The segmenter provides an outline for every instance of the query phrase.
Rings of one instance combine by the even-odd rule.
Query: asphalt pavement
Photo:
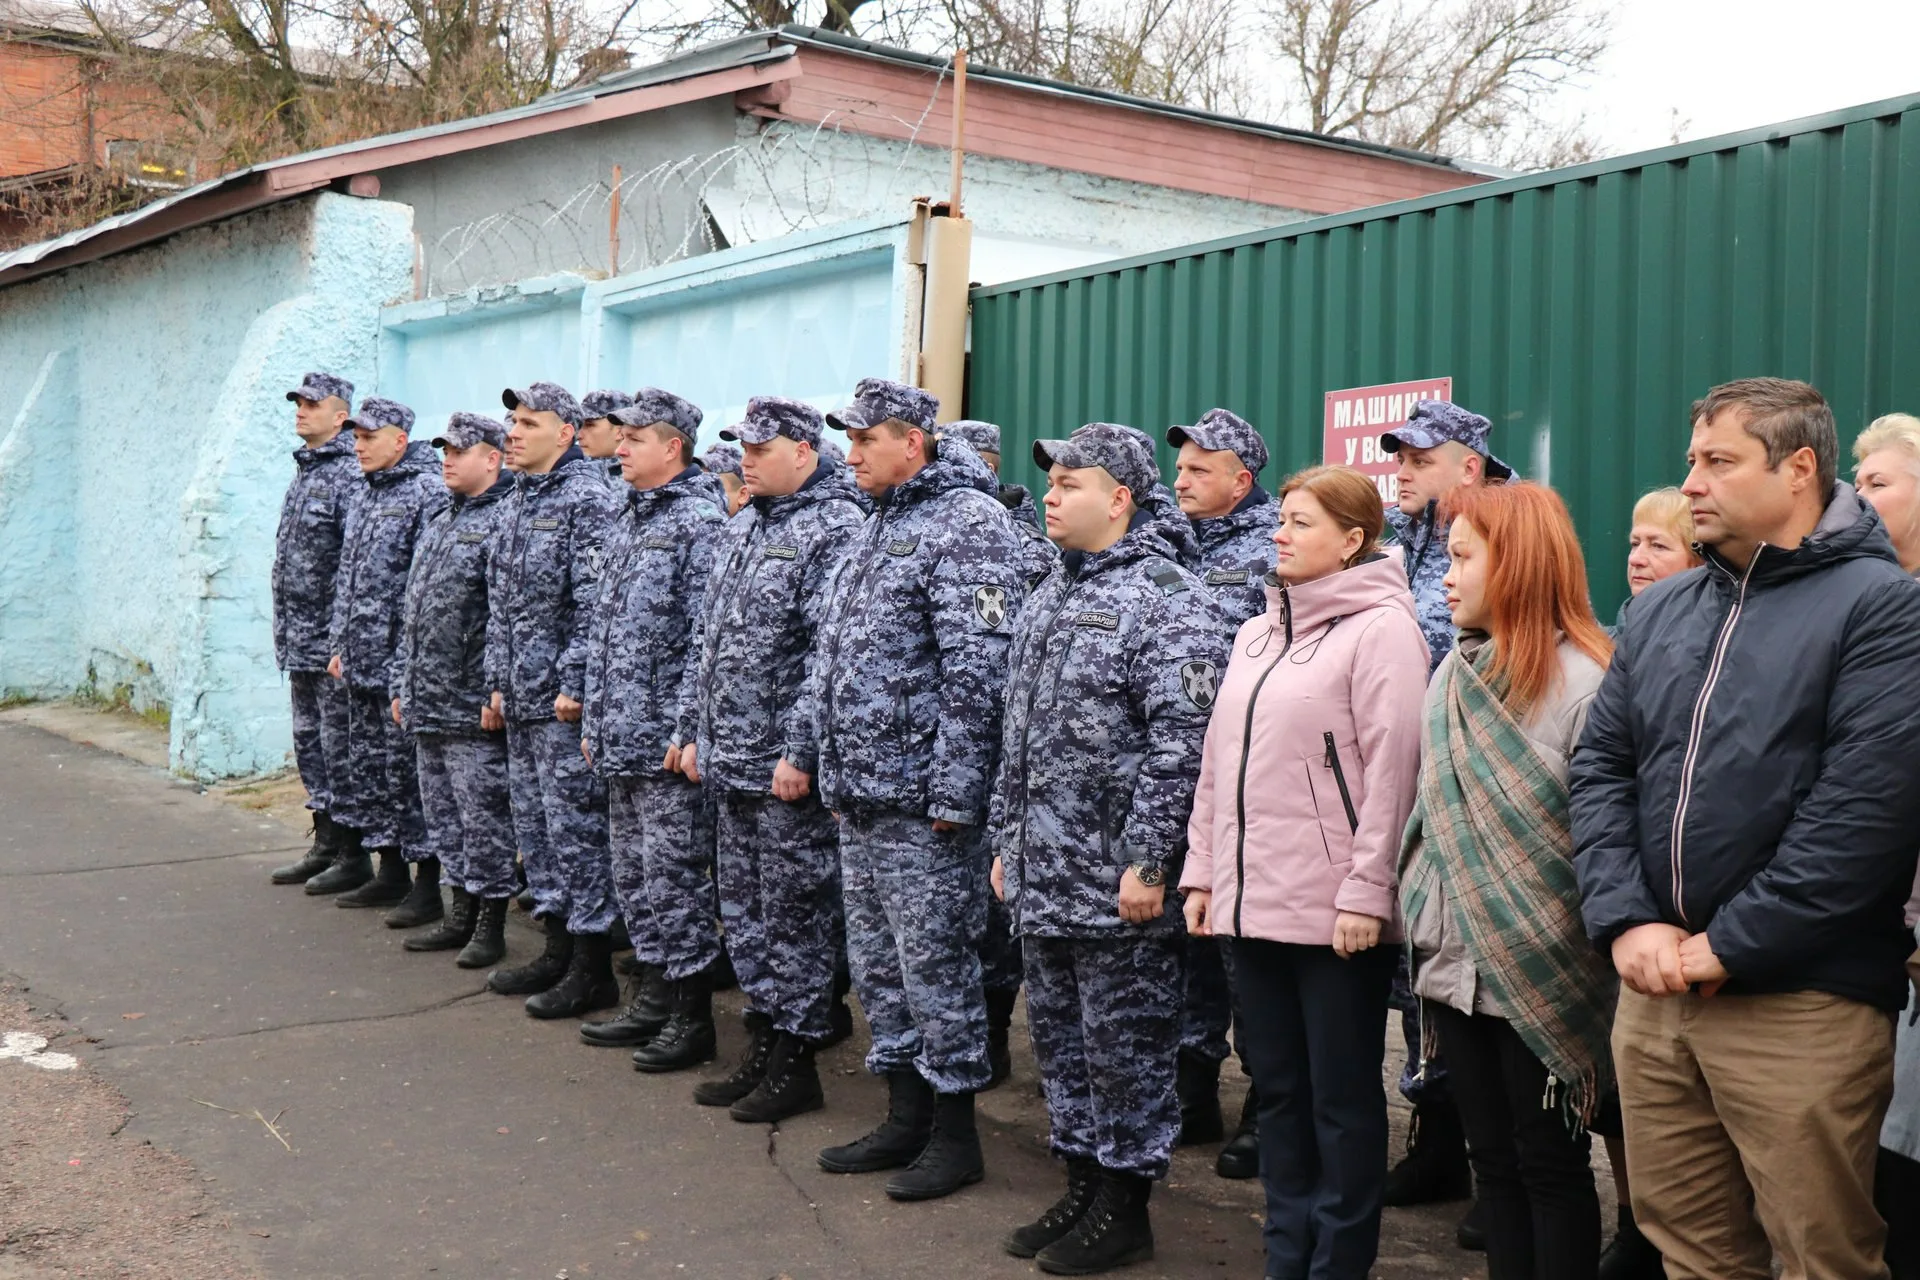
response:
[[[573,1021],[538,1023],[443,955],[409,955],[373,911],[349,911],[268,882],[267,872],[306,843],[284,819],[211,795],[155,766],[9,719],[0,719],[0,976],[32,1013],[39,1035],[124,1099],[125,1119],[110,1139],[183,1159],[227,1224],[236,1256],[265,1277],[471,1277],[928,1278],[1037,1275],[1032,1265],[1003,1255],[997,1241],[1059,1194],[1062,1173],[1045,1152],[1046,1120],[1024,1052],[1013,1080],[981,1101],[988,1179],[946,1201],[900,1206],[883,1195],[880,1177],[836,1177],[816,1167],[816,1150],[863,1134],[884,1112],[884,1089],[861,1068],[865,1032],[821,1057],[828,1108],[776,1126],[746,1126],[689,1101],[694,1076],[650,1077],[633,1072],[624,1052],[582,1046]],[[1211,1148],[1184,1151],[1152,1204],[1159,1257],[1126,1273],[1141,1278],[1260,1276],[1259,1185],[1215,1178]],[[1390,1215],[1379,1278],[1478,1275],[1481,1263],[1446,1243],[1457,1207]],[[0,1279],[103,1272],[63,1264],[56,1222],[27,1262],[0,1196]],[[80,1178],[67,1201],[90,1222],[137,1220],[147,1191],[88,1187]],[[10,1132],[24,1152],[62,1104],[38,1073]],[[723,999],[720,1073],[742,1045],[737,992]],[[508,941],[519,958],[538,949],[537,933],[516,913]],[[0,1073],[34,1069],[0,1059]]]

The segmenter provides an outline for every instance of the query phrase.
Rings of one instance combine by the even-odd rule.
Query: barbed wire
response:
[[[423,296],[443,296],[567,271],[601,278],[640,271],[715,250],[896,209],[905,214],[905,176],[916,155],[915,144],[946,80],[942,71],[919,117],[910,119],[874,103],[854,103],[814,124],[779,121],[760,123],[752,135],[718,150],[664,162],[615,177],[611,158],[606,179],[597,179],[562,198],[531,200],[447,229],[422,246]],[[907,133],[904,140],[880,138],[847,126],[855,119],[889,122]]]

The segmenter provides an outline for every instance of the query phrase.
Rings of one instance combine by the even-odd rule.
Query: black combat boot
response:
[[[537,908],[538,904],[531,886],[527,885],[518,892],[511,901],[527,914],[532,915]]]
[[[1406,1156],[1389,1171],[1383,1189],[1382,1204],[1395,1207],[1463,1200],[1472,1196],[1472,1184],[1461,1120],[1451,1099],[1423,1102],[1414,1108]]]
[[[441,865],[437,858],[429,857],[413,864],[413,881],[408,893],[397,908],[385,916],[383,922],[388,928],[399,929],[414,928],[442,919],[445,913],[440,891]]]
[[[573,938],[567,931],[564,920],[556,916],[549,916],[541,922],[546,934],[546,945],[541,955],[521,966],[496,971],[488,977],[487,986],[499,995],[529,995],[547,990],[561,980],[570,967],[574,946]]]
[[[545,1020],[581,1016],[593,1010],[613,1007],[619,1002],[619,985],[612,972],[609,940],[605,932],[574,935],[572,955],[566,974],[553,987],[529,997],[525,1005],[528,1016]]]
[[[372,879],[373,871],[370,858],[365,850],[360,830],[335,823],[334,824],[335,854],[332,866],[305,881],[304,893],[317,896],[335,894],[360,887]]]
[[[328,812],[316,809],[312,814],[312,845],[299,860],[273,870],[270,877],[273,884],[280,885],[302,884],[331,867],[337,855],[335,828]]]
[[[779,1032],[776,1038],[765,1075],[755,1090],[730,1108],[730,1115],[735,1121],[746,1123],[773,1123],[819,1109],[824,1105],[824,1097],[815,1061],[815,1046],[791,1034]]]
[[[1154,1258],[1154,1244],[1148,1208],[1153,1182],[1148,1178],[1102,1170],[1098,1194],[1073,1231],[1035,1255],[1042,1272],[1058,1275],[1093,1275]]]
[[[1457,1222],[1455,1232],[1456,1245],[1462,1250],[1474,1252],[1487,1252],[1487,1238],[1479,1202],[1476,1197],[1465,1215]]]
[[[991,1074],[986,1089],[993,1089],[1005,1081],[1012,1071],[1009,1037],[1011,1021],[1019,990],[989,990],[985,992],[988,1029],[988,1052]]]
[[[717,1036],[712,1010],[711,976],[703,972],[677,982],[663,983],[670,1015],[658,1031],[632,1054],[635,1070],[651,1073],[666,1073],[686,1069],[712,1061],[717,1051]]]
[[[877,1128],[851,1144],[825,1149],[818,1154],[819,1167],[829,1172],[851,1174],[877,1172],[906,1166],[923,1152],[931,1138],[935,1093],[915,1069],[910,1067],[888,1073],[889,1099],[888,1115]]]
[[[1003,1240],[1003,1248],[1008,1254],[1020,1258],[1032,1258],[1039,1252],[1070,1234],[1094,1203],[1101,1181],[1101,1172],[1097,1161],[1090,1159],[1068,1159],[1067,1163],[1067,1188],[1065,1194],[1042,1214],[1036,1221],[1016,1229]]]
[[[381,847],[374,850],[379,856],[378,869],[372,878],[357,888],[341,893],[335,900],[335,905],[342,908],[370,908],[396,905],[406,897],[412,886],[407,864],[399,847]]]
[[[1191,1146],[1221,1141],[1224,1136],[1224,1119],[1219,1100],[1219,1081],[1220,1063],[1196,1052],[1184,1049],[1178,1053],[1176,1089],[1181,1115],[1181,1126],[1177,1146]]]
[[[1256,1178],[1259,1173],[1258,1135],[1257,1128],[1258,1108],[1257,1091],[1250,1083],[1235,1133],[1223,1147],[1216,1160],[1216,1174],[1223,1179],[1242,1180]]]
[[[1618,1210],[1618,1228],[1615,1236],[1601,1255],[1597,1272],[1598,1280],[1661,1280],[1665,1273],[1660,1251],[1638,1229],[1630,1205],[1621,1205]]]
[[[450,889],[452,902],[439,926],[425,933],[406,938],[402,947],[409,952],[425,952],[458,949],[467,945],[474,936],[480,901],[460,886],[454,884]],[[394,916],[389,915],[386,919],[390,925]]]
[[[744,1016],[749,1033],[749,1041],[733,1072],[726,1077],[705,1081],[695,1087],[693,1097],[697,1105],[730,1107],[753,1091],[766,1073],[775,1036],[770,1017],[749,1009]]]
[[[933,1112],[933,1128],[926,1146],[910,1166],[891,1177],[885,1186],[886,1195],[897,1201],[920,1201],[944,1197],[984,1178],[984,1161],[976,1126],[974,1093],[936,1094]]]
[[[711,967],[713,990],[719,992],[735,989],[739,986],[737,975],[729,956],[723,946],[720,954]]]
[[[632,986],[633,997],[626,1008],[613,1018],[599,1022],[583,1023],[580,1029],[581,1039],[588,1044],[605,1047],[630,1047],[645,1044],[659,1034],[671,1016],[668,1000],[668,987],[663,968],[642,963]]]
[[[509,904],[508,898],[478,900],[472,937],[455,959],[456,965],[464,969],[484,968],[497,963],[505,956],[504,923]]]

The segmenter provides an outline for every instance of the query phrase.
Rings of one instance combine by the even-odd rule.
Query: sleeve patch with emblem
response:
[[[973,595],[974,610],[979,618],[988,628],[999,629],[1007,615],[1006,589],[995,585],[982,585],[975,588]]]
[[[1217,669],[1213,663],[1201,660],[1194,660],[1182,664],[1179,670],[1182,694],[1192,706],[1201,711],[1209,711],[1214,704],[1217,694]]]

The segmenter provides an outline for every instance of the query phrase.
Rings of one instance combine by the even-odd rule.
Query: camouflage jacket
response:
[[[998,742],[1009,645],[1025,591],[1020,541],[1012,519],[997,500],[994,474],[968,445],[950,438],[932,462],[879,500],[839,575],[816,669],[820,792],[828,807],[886,808],[977,826],[986,815]]]
[[[1012,516],[1021,541],[1022,564],[1026,587],[1029,593],[1059,564],[1059,548],[1046,535],[1043,522],[1027,489],[1019,485],[1002,485],[999,490],[999,500]]]
[[[596,771],[605,776],[657,775],[674,740],[682,698],[690,693],[699,664],[690,661],[695,629],[714,556],[727,517],[712,501],[707,475],[690,466],[662,486],[646,490],[627,489],[627,496],[608,529],[599,597],[590,627],[582,727]]]
[[[1156,531],[1172,550],[1171,558],[1183,568],[1197,573],[1201,571],[1202,559],[1201,545],[1192,522],[1178,506],[1177,496],[1163,483],[1156,483],[1150,493],[1137,504],[1155,526]]]
[[[416,543],[427,524],[449,504],[437,452],[425,442],[415,441],[394,466],[364,476],[365,492],[347,517],[336,587],[331,633],[332,651],[341,657],[344,676],[351,687],[391,690],[408,580]]]
[[[476,496],[450,495],[449,505],[430,520],[419,539],[407,585],[401,635],[394,667],[392,694],[401,701],[404,725],[412,732],[479,736],[481,710],[491,697],[484,670],[488,610],[486,576],[497,519],[514,482],[507,472],[490,488]]]
[[[724,527],[700,617],[696,681],[683,697],[676,742],[697,741],[701,777],[730,790],[767,792],[781,757],[810,774],[818,766],[809,674],[814,658],[816,636],[828,607],[830,582],[862,522],[850,471],[825,460],[795,494],[750,500]]]
[[[489,610],[486,667],[489,690],[503,692],[507,718],[522,721],[554,719],[553,704],[558,695],[583,699],[588,630],[597,598],[603,539],[614,510],[614,496],[606,483],[603,465],[570,447],[550,473],[518,475],[512,492],[503,502],[488,573]]]
[[[343,430],[324,446],[293,450],[297,472],[283,499],[271,575],[275,656],[280,669],[288,671],[324,671],[332,658],[331,631],[334,591],[347,515],[367,489],[354,452],[352,431]]]
[[[1430,500],[1420,517],[1408,517],[1396,506],[1386,508],[1386,523],[1392,535],[1390,542],[1403,548],[1402,554],[1415,604],[1418,624],[1431,652],[1430,672],[1452,650],[1457,634],[1446,601],[1444,579],[1451,565],[1447,545],[1449,527],[1438,522],[1436,502]]]
[[[1117,914],[1120,879],[1127,866],[1146,862],[1167,868],[1167,885],[1177,883],[1210,709],[1231,644],[1221,608],[1193,573],[1179,566],[1163,531],[1174,522],[1143,513],[1120,542],[1098,554],[1065,553],[1061,570],[1043,582],[1021,618],[1008,688],[1000,767],[989,826],[994,853],[1002,859],[1007,901],[1022,934],[1101,937],[1132,929]],[[1179,895],[1169,889],[1164,916],[1143,928],[1167,932],[1181,927]]]
[[[1266,610],[1264,576],[1275,566],[1276,550],[1272,539],[1279,519],[1278,502],[1257,484],[1235,509],[1226,515],[1191,521],[1200,547],[1201,578],[1226,613],[1230,638],[1242,623]]]

